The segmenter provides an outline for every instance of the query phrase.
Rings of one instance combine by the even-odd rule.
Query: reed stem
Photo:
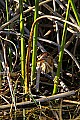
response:
[[[36,70],[36,63],[37,49],[37,43],[38,29],[38,23],[36,23],[34,27],[34,33],[33,37],[34,35],[33,42],[33,48],[32,61],[32,65],[31,78],[31,85],[32,83],[33,78],[34,79],[36,75],[35,76]],[[38,17],[38,12],[39,4],[39,0],[35,0],[35,7],[34,18],[34,22]]]
[[[24,27],[23,14],[23,0],[19,0],[20,6],[20,26],[21,40],[21,69],[22,79],[21,83],[22,81],[22,86],[24,84],[25,74],[25,42],[23,37],[24,35]]]
[[[77,22],[80,27],[80,18],[77,10],[75,5],[74,0],[69,0],[73,11],[77,21]]]
[[[53,94],[56,94],[57,93],[58,85],[60,74],[62,62],[64,50],[65,43],[66,39],[67,29],[67,23],[64,23],[64,26],[62,38],[60,50],[58,64],[57,73],[54,79],[54,85]],[[68,20],[69,18],[69,14],[70,2],[68,1],[67,11],[66,12],[66,16],[65,20]]]

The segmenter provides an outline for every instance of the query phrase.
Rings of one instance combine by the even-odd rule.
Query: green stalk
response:
[[[25,74],[25,42],[23,37],[24,35],[24,27],[23,14],[23,0],[19,0],[20,6],[20,26],[21,40],[21,69],[22,79],[21,83],[22,81],[22,86],[24,84]]]
[[[61,46],[60,50],[58,63],[57,74],[54,79],[54,85],[53,94],[57,93],[58,84],[59,80],[61,67],[62,63],[63,56],[65,43],[66,39],[67,29],[67,23],[64,23],[63,35],[62,36]],[[66,16],[65,20],[68,20],[69,18],[69,13],[70,9],[69,11],[70,6],[70,2],[68,1],[67,11],[66,12]]]
[[[32,65],[31,78],[31,83],[32,81],[35,77],[36,67],[36,63],[37,49],[37,43],[38,29],[38,23],[36,23],[34,27],[34,33],[33,37],[34,35],[33,42],[33,48],[32,61]],[[39,0],[35,0],[35,7],[34,18],[34,22],[38,17],[38,12],[39,4]]]
[[[80,27],[80,18],[77,10],[75,5],[74,0],[69,0],[73,11],[77,21],[77,22]]]
[[[21,82],[24,87],[25,72],[25,42],[23,37],[24,35],[24,27],[23,14],[23,0],[19,0],[20,10],[20,26],[21,40],[21,69],[22,81]],[[25,120],[25,109],[23,109],[23,120]],[[24,93],[24,89],[23,87],[23,91]]]
[[[6,4],[6,15],[7,23],[9,20],[9,16],[8,5],[8,0],[5,0]],[[9,24],[8,27],[9,29]]]

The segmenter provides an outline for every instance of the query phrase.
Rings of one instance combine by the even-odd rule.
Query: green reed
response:
[[[35,77],[36,67],[36,63],[37,49],[37,43],[38,29],[38,23],[36,23],[34,27],[34,33],[33,38],[34,36],[33,41],[33,47],[32,60],[32,68],[31,71],[32,69],[31,74],[31,82]],[[34,22],[38,17],[38,12],[39,4],[39,0],[35,0],[35,7],[34,18]]]
[[[22,81],[21,80],[22,84],[24,84],[25,74],[25,41],[23,37],[24,35],[24,26],[23,13],[23,0],[19,0],[20,10],[20,26],[21,40],[21,67]]]
[[[74,0],[69,0],[73,11],[78,24],[80,27],[80,18],[77,10],[75,5]]]
[[[67,31],[67,23],[64,23],[64,26],[63,31],[61,44],[59,56],[58,64],[57,73],[54,79],[54,85],[53,94],[57,93],[58,85],[60,74],[62,63],[63,56],[65,43],[66,39]],[[65,20],[68,20],[69,18],[70,4],[69,0],[68,3],[66,12],[66,16]]]

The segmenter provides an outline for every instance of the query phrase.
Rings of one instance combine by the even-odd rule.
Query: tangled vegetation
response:
[[[78,0],[21,0],[0,0],[0,120],[5,119],[18,120],[16,119],[25,120],[80,120],[80,8],[80,1]]]

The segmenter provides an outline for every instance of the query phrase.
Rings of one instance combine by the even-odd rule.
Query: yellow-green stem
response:
[[[22,78],[21,82],[24,87],[25,72],[25,42],[23,37],[24,35],[24,27],[23,14],[23,0],[19,0],[20,10],[20,26],[21,40],[21,72]],[[25,109],[23,109],[23,120],[25,120]],[[23,91],[24,93],[24,89],[23,87]]]
[[[64,47],[66,39],[67,29],[67,23],[64,23],[64,26],[62,38],[60,50],[58,63],[57,74],[54,79],[54,85],[53,94],[57,93],[58,84],[60,75],[61,68],[63,56],[64,51]],[[70,2],[68,1],[67,11],[66,12],[66,16],[65,20],[68,20],[69,18],[69,14]]]
[[[36,63],[37,49],[37,43],[38,29],[38,23],[36,23],[34,27],[34,33],[33,37],[34,35],[33,42],[33,48],[32,61],[32,65],[31,78],[31,82],[35,77],[36,67]],[[34,22],[38,17],[38,12],[39,0],[35,0],[35,9],[34,18]]]
[[[20,26],[21,40],[21,67],[22,81],[21,80],[22,84],[24,84],[25,74],[25,42],[23,37],[24,35],[24,27],[23,14],[23,0],[19,0],[20,6]]]
[[[8,5],[8,0],[5,0],[6,4],[6,15],[7,23],[9,20],[9,16]],[[8,27],[9,29],[9,24]]]
[[[78,24],[80,27],[80,18],[75,5],[74,0],[69,0],[71,4],[72,9],[76,18]]]

